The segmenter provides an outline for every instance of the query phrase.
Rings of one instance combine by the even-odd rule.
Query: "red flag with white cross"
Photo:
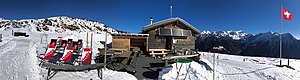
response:
[[[292,14],[284,8],[282,8],[282,18],[286,19],[287,20],[292,20]]]

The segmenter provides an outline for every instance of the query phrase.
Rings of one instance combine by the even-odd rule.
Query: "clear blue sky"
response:
[[[1,0],[0,11],[0,17],[6,19],[14,19],[45,18],[53,16],[66,16],[80,18],[85,18],[87,19],[101,22],[111,27],[116,29],[135,33],[140,32],[141,28],[149,23],[149,17],[154,17],[154,22],[169,18],[170,18],[169,12],[170,0]],[[173,8],[173,16],[182,18],[200,30],[218,31],[227,30],[242,30],[248,33],[257,33],[271,31],[275,32],[279,32],[280,20],[281,15],[280,6],[282,5],[289,11],[293,14],[293,21],[283,21],[283,32],[288,32],[295,36],[295,37],[300,38],[300,17],[297,15],[300,15],[300,9],[299,0],[172,0]]]

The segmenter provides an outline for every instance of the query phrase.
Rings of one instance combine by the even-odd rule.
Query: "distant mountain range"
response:
[[[115,29],[113,29],[102,23],[95,21],[88,20],[79,18],[74,18],[63,16],[59,16],[57,17],[53,17],[42,19],[31,19],[13,20],[7,20],[0,18],[0,28],[5,30],[15,28],[28,28],[28,30],[32,32],[36,31],[41,32],[45,31],[63,33],[61,32],[70,31],[86,32],[89,31],[107,31],[111,33],[125,33],[124,31],[120,31]]]
[[[280,38],[279,33],[274,32],[270,32],[255,34],[248,34],[241,31],[220,31],[216,32],[204,31],[201,34],[196,37],[196,49],[200,50],[201,51],[211,51],[213,47],[220,46],[222,46],[226,49],[222,51],[222,53],[229,54],[242,55],[253,56],[274,57],[279,57],[280,51],[279,47],[280,43],[279,36]],[[286,34],[282,34],[282,42],[283,40],[282,47],[282,56],[287,58],[300,58],[300,52],[297,50],[300,50],[300,41],[295,38],[289,33],[284,33]]]

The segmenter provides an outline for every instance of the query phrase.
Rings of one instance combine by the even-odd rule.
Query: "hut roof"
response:
[[[182,19],[178,17],[174,18],[171,18],[157,22],[152,24],[153,25],[150,24],[144,27],[143,27],[142,31],[145,32],[143,31],[147,31],[157,28],[162,25],[175,22],[178,21],[182,23],[187,27],[197,34],[201,33],[200,32],[197,28],[193,27],[193,26]]]

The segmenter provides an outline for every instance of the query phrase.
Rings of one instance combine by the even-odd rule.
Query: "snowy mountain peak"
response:
[[[202,33],[200,34],[205,35],[214,35],[218,37],[222,37],[221,36],[223,37],[228,36],[235,40],[239,40],[244,38],[244,37],[248,35],[249,34],[245,33],[241,30],[233,31],[235,30],[231,30],[227,31],[219,31],[215,32],[214,30],[214,32],[206,31],[202,31]]]
[[[209,31],[202,31],[201,34],[211,34],[211,32]]]

